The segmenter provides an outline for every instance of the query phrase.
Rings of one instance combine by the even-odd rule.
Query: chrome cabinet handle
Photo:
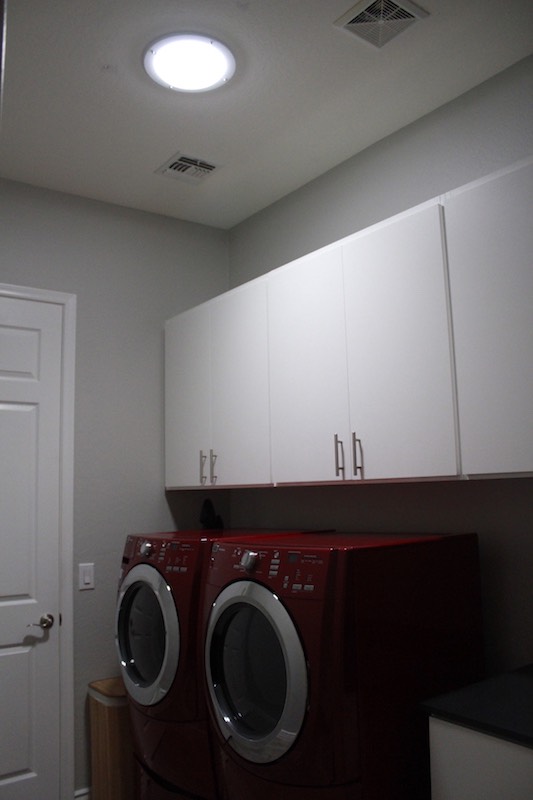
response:
[[[363,476],[363,467],[362,450],[361,439],[357,437],[355,430],[352,434],[352,442],[353,464],[353,473],[355,477],[357,477],[358,470],[361,474],[361,479]],[[358,464],[357,451],[357,447],[358,443],[361,453],[361,465]]]
[[[203,485],[206,483],[206,477],[204,474],[204,468],[207,457],[208,456],[204,455],[203,450],[200,450],[199,454],[200,458],[199,464],[200,468],[200,484]]]
[[[38,623],[30,623],[25,627],[39,627],[44,630],[49,629],[53,626],[54,622],[54,618],[52,614],[49,613],[42,615]]]
[[[338,434],[335,434],[334,437],[335,461],[335,474],[338,478],[342,473],[342,477],[344,477],[345,471],[345,467],[344,450],[343,441],[339,439]],[[342,459],[339,459],[339,452],[340,452]]]
[[[215,464],[218,456],[214,452],[211,448],[210,453],[210,483],[212,484],[216,483],[218,477],[214,472]]]

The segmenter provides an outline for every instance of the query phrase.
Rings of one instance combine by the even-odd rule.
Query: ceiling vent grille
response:
[[[156,174],[160,174],[175,179],[194,184],[199,184],[217,169],[217,166],[200,159],[177,153],[164,164],[156,170]]]
[[[407,0],[397,3],[390,0],[376,0],[370,3],[365,0],[352,8],[348,12],[335,22],[336,26],[341,27],[377,47],[381,47],[418,20],[428,16],[427,12]]]

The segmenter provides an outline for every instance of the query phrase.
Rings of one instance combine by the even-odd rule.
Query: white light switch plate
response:
[[[94,589],[95,585],[94,580],[94,563],[79,563],[79,590],[85,590]]]

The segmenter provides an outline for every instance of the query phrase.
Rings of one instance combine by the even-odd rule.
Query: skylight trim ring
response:
[[[164,87],[176,91],[192,93],[210,91],[226,84],[235,72],[235,59],[233,54],[225,44],[212,37],[200,34],[184,32],[162,36],[152,42],[146,49],[143,56],[144,67],[147,73],[155,82]],[[193,47],[199,52],[194,57],[196,64],[192,65],[187,60],[192,54]],[[213,67],[212,77],[207,76],[207,66]]]

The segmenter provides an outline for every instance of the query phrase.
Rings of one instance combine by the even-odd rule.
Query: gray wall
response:
[[[389,137],[231,230],[230,235],[231,285],[236,285],[362,228],[533,154],[533,58],[529,58],[424,118]],[[395,530],[478,531],[480,538],[484,593],[487,662],[489,672],[512,668],[533,660],[533,479],[502,480],[348,487],[280,488],[265,490],[233,490],[230,495],[232,525],[300,526],[335,527],[340,530]]]
[[[0,180],[0,282],[77,294],[77,319],[75,447],[74,562],[95,562],[96,590],[81,592],[74,588],[74,626],[76,758],[76,787],[89,785],[86,707],[86,687],[90,681],[118,674],[113,631],[118,572],[125,534],[135,531],[169,530],[175,526],[163,492],[163,320],[228,288],[227,234],[208,228],[37,189]],[[190,519],[198,528],[199,498],[190,502]]]
[[[231,285],[235,286],[316,249],[445,192],[504,167],[531,154],[533,149],[533,60],[532,56],[434,112],[383,140],[235,227],[230,233]]]
[[[533,663],[533,503],[533,478],[465,481],[318,487],[280,487],[268,489],[231,490],[231,519],[234,526],[298,527],[356,532],[477,532],[479,536],[485,635],[486,665],[489,674]]]

